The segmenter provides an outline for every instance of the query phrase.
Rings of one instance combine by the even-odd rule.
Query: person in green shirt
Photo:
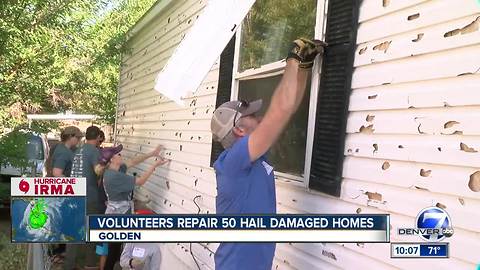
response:
[[[98,164],[100,156],[100,151],[98,147],[101,143],[102,139],[102,132],[98,126],[91,126],[87,128],[85,135],[85,143],[75,150],[72,164],[71,177],[85,178],[87,190],[86,194],[87,204],[86,203],[87,209],[86,214],[103,214],[99,206],[99,194],[98,177],[94,170],[95,166]],[[79,245],[69,244],[66,249],[66,253],[64,269],[74,269]],[[95,243],[87,243],[85,246],[85,268],[94,267],[97,261],[97,257],[95,251]]]
[[[73,149],[77,146],[84,135],[78,127],[72,126],[68,126],[62,130],[60,135],[61,143],[58,143],[53,150],[51,156],[48,157],[47,164],[47,176],[62,177],[70,177],[71,173],[72,164],[73,156]],[[53,249],[52,253],[54,261],[62,259],[61,253],[65,252],[66,248],[65,244],[60,244],[57,248]]]
[[[84,135],[80,130],[80,129],[74,126],[67,126],[61,133],[61,143],[56,146],[51,159],[52,165],[52,175],[56,177],[70,177],[72,165],[73,155],[72,149],[76,147],[79,143],[81,139]]]

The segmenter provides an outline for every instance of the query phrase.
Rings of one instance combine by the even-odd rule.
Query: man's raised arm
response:
[[[258,126],[252,133],[249,138],[248,144],[250,160],[254,161],[267,152],[269,148],[273,145],[280,135],[289,121],[291,117],[297,110],[304,96],[308,73],[308,69],[313,66],[313,62],[317,54],[323,54],[323,50],[326,44],[320,41],[311,41],[304,39],[300,39],[295,41],[293,46],[288,55],[285,71],[281,80],[274,93],[269,107],[263,119]]]

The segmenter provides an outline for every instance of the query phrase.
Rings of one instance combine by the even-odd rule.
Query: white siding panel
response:
[[[390,0],[384,0],[379,4],[380,0],[362,0],[360,7],[359,18],[359,22],[363,22],[374,18],[384,16],[390,13],[409,7],[416,5],[420,3],[428,1],[429,0],[404,0],[400,1]]]
[[[117,135],[117,140],[120,142],[126,141],[128,138],[132,138],[143,139],[143,144],[152,144],[155,139],[162,140],[174,141],[179,142],[186,142],[211,143],[211,133],[208,131],[201,132],[197,131],[195,132],[181,131],[159,130],[146,130],[144,131],[140,130],[131,132],[131,129],[124,130],[118,130]]]
[[[479,105],[480,103],[480,94],[478,94],[478,85],[480,85],[480,74],[476,75],[468,75],[444,79],[387,85],[354,89],[350,97],[349,111],[381,110],[416,108],[445,107]]]
[[[458,134],[469,135],[480,135],[480,126],[475,121],[480,118],[480,107],[474,106],[470,107],[456,107],[429,109],[396,110],[382,111],[368,111],[354,112],[350,113],[348,120],[347,133],[365,132],[377,134],[413,134],[446,135]],[[394,121],[395,125],[390,124]]]
[[[279,258],[283,258],[283,262],[291,266],[296,269],[311,269],[320,270],[326,269],[326,270],[330,269],[334,270],[337,269],[341,269],[332,264],[327,261],[321,259],[317,256],[313,256],[309,254],[291,247],[287,244],[277,244],[275,256]]]
[[[147,113],[168,111],[181,109],[182,107],[170,100],[161,99],[157,97],[152,99],[140,100],[136,102],[120,104],[119,107],[119,114],[118,116],[120,121],[125,116],[146,114]],[[216,98],[215,94],[207,93],[204,95],[197,95],[187,98],[183,99],[186,105],[184,108],[187,108],[187,103],[189,108],[193,108],[196,106],[201,107],[210,106],[214,106]]]
[[[399,34],[416,29],[438,24],[471,15],[480,12],[480,7],[476,1],[464,0],[438,0],[434,1],[428,1],[403,10],[373,19],[360,24],[358,29],[357,38],[357,43],[362,43],[380,38]],[[382,1],[377,1],[377,5],[382,5]],[[395,0],[390,1],[395,2]]]
[[[478,43],[480,36],[479,26],[480,24],[480,14],[478,13],[472,16],[469,16],[456,20],[419,29],[400,35],[359,44],[357,48],[354,65],[357,66],[380,62],[407,57],[465,46]]]
[[[478,137],[457,135],[443,136],[437,136],[423,135],[419,136],[411,135],[385,135],[349,134],[346,139],[345,151],[345,155],[349,155],[363,157],[410,161],[440,164],[473,167],[478,167],[480,160],[480,152],[476,151],[480,148],[480,141]]]
[[[132,44],[130,53],[128,55],[129,57],[123,59],[122,63],[126,67],[123,72],[128,72],[133,67],[133,63],[138,60],[139,56],[142,56],[154,49],[161,47],[159,44],[169,40],[173,36],[181,34],[191,26],[194,18],[190,17],[199,13],[205,5],[206,1],[190,0],[186,1],[173,1],[182,4],[170,7],[171,12],[166,12],[155,19],[156,23],[150,24],[152,28],[138,36],[143,40],[136,40],[132,39]],[[188,23],[188,22],[191,18],[193,20]]]
[[[149,91],[154,88],[148,88],[148,84],[145,84],[145,86],[135,88],[135,89],[129,92],[125,87],[124,91],[124,95],[120,96],[119,100],[120,104],[127,102],[130,102],[150,98],[160,96],[161,101],[167,101],[166,97],[162,96],[156,91]],[[212,67],[212,72],[209,73],[202,84],[200,85],[195,93],[195,96],[201,96],[209,94],[215,94],[217,90],[213,91],[217,87],[218,77],[218,63]],[[131,100],[124,100],[129,98]]]
[[[411,57],[398,60],[358,67],[353,73],[352,82],[352,88],[359,88],[398,83],[417,81],[438,79],[478,73],[480,70],[480,46],[477,45],[424,55]]]
[[[381,159],[376,159],[346,156],[343,166],[343,177],[375,183],[395,186],[413,190],[423,190],[457,197],[458,203],[465,205],[464,197],[479,199],[480,195],[476,192],[473,192],[468,186],[471,175],[479,169],[472,167],[462,167],[424,163],[400,161]],[[356,168],[363,168],[357,172]]]

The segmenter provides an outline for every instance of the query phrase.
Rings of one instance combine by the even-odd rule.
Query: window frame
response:
[[[303,177],[275,170],[276,177],[281,177],[288,180],[292,180],[292,184],[300,185],[309,190],[310,171],[311,161],[313,149],[317,102],[319,91],[322,63],[322,59],[318,56],[312,69],[310,96],[309,105],[309,111],[307,123],[307,133],[305,155],[305,161]],[[258,68],[252,68],[239,72],[240,45],[241,41],[243,20],[237,29],[235,39],[235,49],[233,62],[231,95],[230,100],[238,100],[239,85],[240,81],[266,78],[280,75],[284,73],[286,62],[281,60],[263,65]],[[314,38],[322,40],[325,39],[328,0],[317,0],[315,27],[314,28]]]

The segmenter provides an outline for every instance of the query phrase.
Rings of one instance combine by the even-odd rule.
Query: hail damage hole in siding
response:
[[[411,41],[414,42],[418,42],[423,38],[424,34],[425,33],[418,33],[416,38]]]
[[[391,164],[387,161],[385,161],[382,165],[382,170],[385,170],[389,169],[390,165]]]
[[[445,123],[444,126],[445,129],[453,127],[455,125],[461,124],[459,122],[455,121],[449,121]]]
[[[408,21],[414,20],[419,18],[420,17],[420,13],[416,13],[416,14],[409,15],[407,18]]]
[[[478,152],[478,151],[471,147],[470,147],[462,142],[460,144],[460,150],[466,152],[470,153],[474,153]]]
[[[365,243],[357,243],[356,245],[361,248],[364,248],[365,247]]]
[[[378,153],[378,144],[375,143],[372,145],[374,149],[373,152],[374,155],[377,151]]]
[[[368,48],[367,46],[365,47],[360,49],[359,51],[359,55],[361,55],[365,53]]]
[[[367,115],[366,120],[368,122],[372,122],[374,120],[375,116],[373,115]]]
[[[376,99],[378,95],[376,94],[374,95],[369,95],[368,98],[369,100]]]
[[[372,134],[374,131],[373,124],[370,125],[366,127],[362,125],[359,130],[360,133],[368,134]]]
[[[362,210],[361,208],[357,208],[356,211],[357,214],[359,214],[363,211]]]
[[[447,208],[446,205],[443,204],[438,202],[438,204],[437,202],[435,206],[440,208],[445,209]]]
[[[166,183],[166,186],[169,191],[170,187],[169,181],[164,182]]]
[[[463,198],[458,198],[459,203],[463,206],[464,204],[465,206],[465,202]]]
[[[460,34],[462,35],[465,34],[471,33],[479,30],[480,26],[480,16],[479,16],[471,23],[462,28],[459,28],[446,32],[444,35],[445,38],[454,36]]]
[[[383,0],[382,6],[385,7],[386,7],[390,4],[390,0]]]
[[[359,153],[359,148],[356,148],[355,151],[355,153]]]
[[[376,193],[368,192],[369,191],[365,192],[365,196],[366,194],[369,200],[379,201],[382,201],[382,194],[378,193],[374,192]]]
[[[386,53],[389,47],[392,42],[393,41],[387,41],[380,43],[374,46],[373,49],[373,50],[377,50],[382,51],[385,53]]]
[[[425,177],[429,177],[432,171],[430,170],[426,170],[422,168],[420,171],[420,176]]]
[[[480,171],[476,171],[476,172],[470,175],[470,179],[468,185],[469,189],[475,192],[479,192],[480,190]]]
[[[405,147],[402,145],[398,145],[399,150],[400,149],[403,149]]]
[[[426,188],[423,188],[418,186],[414,186],[416,189],[426,191],[430,191]]]
[[[334,253],[323,250],[322,251],[322,255],[329,258],[334,260],[336,261],[337,259]]]
[[[423,124],[419,124],[417,128],[418,133],[421,134],[425,134],[425,132],[421,131],[421,125]]]
[[[181,144],[179,147],[180,152],[181,151],[183,150],[183,146]]]
[[[440,153],[442,150],[442,148],[441,147],[437,147],[437,149]]]

